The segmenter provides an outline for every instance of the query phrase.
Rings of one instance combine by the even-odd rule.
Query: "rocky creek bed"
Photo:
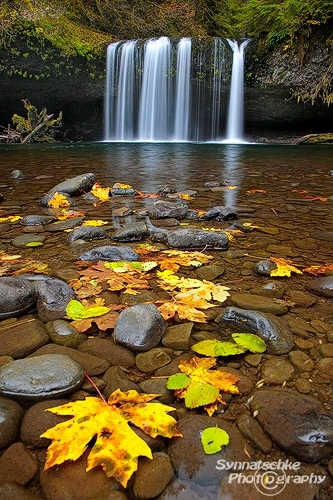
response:
[[[101,500],[150,499],[169,500],[267,498],[268,485],[255,486],[252,481],[255,471],[244,468],[241,480],[229,480],[237,465],[228,470],[227,463],[299,463],[296,474],[291,467],[285,471],[286,479],[277,498],[333,499],[333,301],[333,272],[327,267],[319,278],[307,273],[272,278],[269,273],[276,267],[269,257],[289,259],[297,268],[332,263],[333,243],[331,202],[302,197],[302,190],[268,193],[269,179],[255,179],[255,190],[246,192],[236,210],[218,203],[202,206],[204,213],[198,211],[200,192],[186,191],[191,197],[189,201],[179,198],[177,185],[163,191],[158,199],[135,198],[135,190],[115,185],[109,199],[102,203],[87,194],[97,179],[92,173],[65,181],[58,172],[51,181],[48,193],[20,199],[26,179],[8,176],[1,189],[4,197],[0,217],[21,216],[19,221],[3,220],[0,224],[0,257],[19,254],[19,260],[1,260],[0,295],[0,499]],[[184,438],[150,438],[141,433],[153,451],[153,460],[140,457],[138,469],[125,489],[98,468],[85,472],[88,449],[80,459],[43,471],[48,440],[39,435],[67,418],[44,412],[46,408],[96,395],[96,388],[83,376],[85,371],[106,398],[116,389],[162,394],[158,400],[175,408],[174,414]],[[204,323],[173,318],[165,322],[155,306],[168,298],[152,273],[148,288],[135,295],[104,289],[99,295],[107,305],[118,306],[120,314],[115,324],[103,330],[94,325],[83,333],[76,330],[65,316],[66,304],[76,294],[69,284],[80,276],[77,261],[136,260],[138,243],[154,243],[161,251],[170,248],[195,249],[213,257],[210,262],[197,268],[181,267],[176,274],[229,286],[230,295],[225,302],[205,311],[209,320]],[[220,404],[212,418],[202,409],[188,410],[166,386],[166,377],[177,372],[180,361],[193,357],[192,344],[204,339],[230,339],[232,332],[251,331],[265,339],[268,349],[262,354],[247,354],[218,358],[218,368],[238,376],[239,395],[224,394],[227,405]],[[202,430],[215,425],[229,432],[230,443],[215,455],[205,455],[200,439]],[[59,222],[56,210],[46,206],[54,191],[65,193],[74,209],[87,214]],[[203,190],[209,192],[212,200],[229,187],[211,180],[208,174]],[[79,226],[86,217],[109,221],[102,229]],[[327,171],[321,197],[333,194],[332,181]],[[48,264],[34,273],[23,268],[33,262]],[[305,478],[303,484],[294,480],[295,475]],[[234,231],[230,242],[224,230]],[[223,232],[203,231],[202,227],[219,230]],[[32,242],[41,244],[33,248],[26,245]],[[321,221],[314,227],[313,219]]]

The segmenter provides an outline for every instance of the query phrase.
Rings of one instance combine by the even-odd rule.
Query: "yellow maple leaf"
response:
[[[94,226],[98,227],[100,226],[107,225],[108,223],[107,221],[99,220],[86,220],[82,222],[81,226]]]
[[[103,188],[99,183],[95,183],[92,188],[90,193],[101,201],[106,201],[110,199],[109,192],[110,194],[110,187]]]
[[[189,201],[191,201],[195,199],[195,197],[188,195],[190,194],[184,193],[177,193],[177,196],[182,199]]]
[[[276,264],[277,268],[278,269],[275,269],[270,272],[270,276],[278,276],[283,277],[285,276],[290,277],[292,272],[299,274],[304,274],[298,269],[292,265],[292,261],[283,259],[284,258],[278,258],[270,257],[270,260]]]
[[[10,216],[4,217],[0,217],[0,222],[9,222],[11,223],[16,222],[22,219],[22,217],[17,215],[18,216],[11,215]]]
[[[205,314],[194,307],[189,306],[176,302],[166,301],[160,306],[158,308],[161,314],[165,320],[172,318],[177,312],[180,319],[185,319],[196,322],[205,323],[207,319],[206,313]]]
[[[70,203],[64,194],[56,192],[55,192],[52,197],[48,202],[48,207],[55,208],[61,208],[70,206]]]
[[[88,456],[86,470],[88,471],[97,466],[101,466],[108,477],[113,477],[125,487],[133,473],[138,469],[138,456],[145,456],[152,459],[152,452],[144,440],[139,437],[129,425],[130,423],[140,428],[147,434],[154,438],[158,435],[165,437],[182,436],[176,426],[176,420],[167,413],[176,409],[161,403],[150,403],[158,394],[140,394],[133,390],[122,393],[119,388],[111,394],[107,403],[99,398],[95,397],[88,397],[84,400],[79,400],[45,410],[55,414],[72,416],[72,419],[67,420],[44,432],[41,436],[52,440],[47,450],[44,470],[69,460],[76,460],[83,454],[92,438],[96,437],[96,441]]]

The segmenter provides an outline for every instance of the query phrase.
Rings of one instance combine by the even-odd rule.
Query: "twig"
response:
[[[102,400],[106,405],[108,403],[96,385],[87,373],[88,372],[84,371],[84,375],[93,386],[96,390]]]
[[[271,209],[276,216],[278,217],[278,214],[274,208],[271,208]]]
[[[24,320],[20,321],[10,324],[0,327],[0,330],[8,329],[14,327],[30,322],[35,321],[35,318],[31,318],[33,319]]]

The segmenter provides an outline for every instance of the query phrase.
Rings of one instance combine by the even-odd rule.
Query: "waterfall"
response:
[[[113,139],[111,132],[114,128],[114,95],[116,80],[116,52],[120,42],[116,42],[109,45],[107,49],[106,77],[106,86],[104,108],[104,134],[105,140],[109,140]]]
[[[142,87],[140,103],[138,136],[139,140],[169,140],[170,127],[169,123],[170,117],[170,105],[171,83],[170,73],[171,65],[171,47],[170,40],[166,37],[162,37],[156,40],[150,40],[146,43],[145,48],[143,74]]]
[[[107,49],[107,78],[105,100],[105,109],[104,138],[108,141],[220,141],[225,133],[228,91],[226,83],[228,79],[225,68],[230,67],[233,58],[232,80],[227,135],[228,140],[238,140],[242,137],[243,75],[243,51],[247,42],[243,42],[240,47],[234,42],[228,41],[234,50],[233,54],[227,49],[228,45],[226,41],[220,38],[206,39],[197,39],[183,38],[179,40],[170,40],[167,36],[145,41],[134,40],[112,43]]]
[[[177,48],[176,84],[175,112],[174,127],[174,140],[179,141],[187,141],[189,137],[190,98],[191,56],[191,39],[187,38],[184,38],[179,41]]]
[[[233,51],[233,57],[231,81],[228,115],[227,126],[226,141],[233,142],[243,141],[243,118],[244,70],[244,50],[250,40],[245,40],[239,45],[236,41],[232,41],[228,39],[228,41]]]

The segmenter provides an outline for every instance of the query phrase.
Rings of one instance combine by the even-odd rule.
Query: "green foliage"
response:
[[[67,306],[66,310],[66,314],[70,319],[77,320],[81,320],[87,318],[91,318],[101,316],[105,314],[111,310],[107,307],[103,306],[85,306],[80,302],[76,300],[70,300]]]
[[[215,339],[200,341],[192,346],[192,350],[200,354],[213,357],[216,356],[225,356],[242,354],[248,350],[253,353],[263,353],[266,349],[265,341],[255,334],[239,333],[234,333],[232,336],[235,343],[227,341],[220,341]]]
[[[200,406],[208,405],[214,403],[217,399],[219,395],[219,389],[215,386],[210,384],[202,383],[197,383],[190,386],[186,393],[185,400],[185,406],[188,408],[196,408]]]
[[[201,434],[201,442],[203,446],[205,454],[214,454],[220,451],[222,447],[229,444],[229,434],[224,430],[217,427],[208,427],[203,430]]]
[[[54,142],[54,133],[61,127],[62,113],[60,111],[58,118],[54,119],[52,114],[48,116],[46,108],[43,108],[39,114],[37,108],[30,103],[27,99],[23,99],[22,101],[27,111],[27,119],[15,113],[12,118],[13,123],[16,127],[16,131],[19,135],[22,143],[33,142]]]
[[[191,380],[186,374],[182,373],[177,373],[175,374],[170,376],[167,381],[167,388],[171,390],[176,390],[185,388],[190,384]]]

